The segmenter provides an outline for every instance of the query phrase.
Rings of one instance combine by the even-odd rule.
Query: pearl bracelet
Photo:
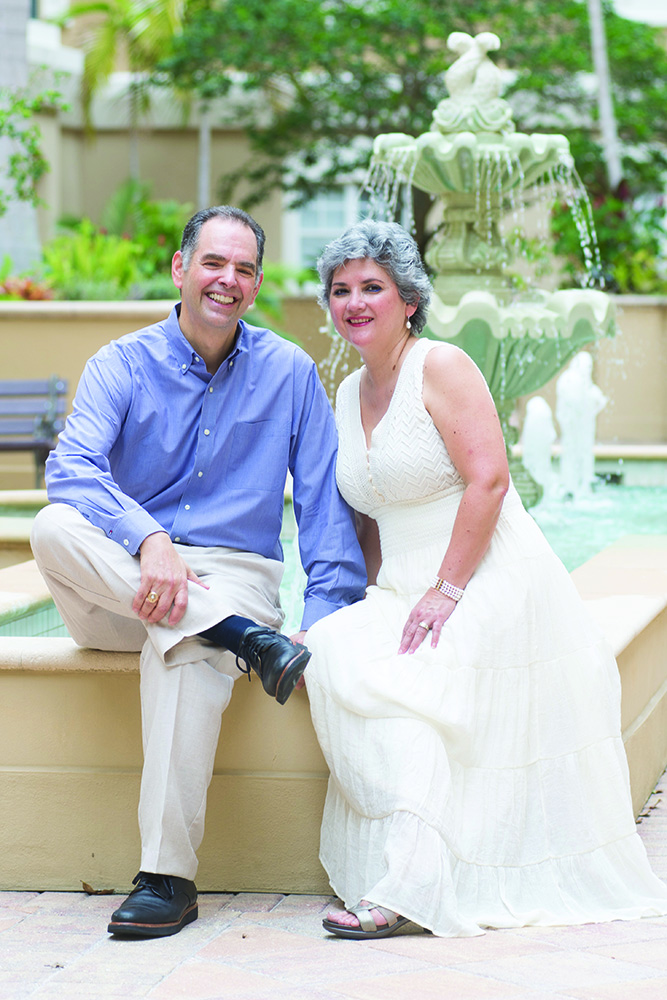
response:
[[[436,577],[433,583],[431,584],[432,588],[458,602],[462,597],[464,593],[464,589],[455,586],[449,583],[440,577]]]

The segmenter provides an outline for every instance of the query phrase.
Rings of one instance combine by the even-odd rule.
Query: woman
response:
[[[319,621],[307,632],[312,658],[306,677],[314,724],[331,773],[322,827],[321,859],[347,911],[335,911],[323,922],[326,930],[343,937],[379,937],[392,933],[410,920],[440,936],[477,935],[486,927],[570,924],[667,913],[667,889],[651,872],[633,820],[626,760],[620,736],[620,686],[614,658],[589,619],[568,574],[524,508],[510,480],[498,416],[481,373],[466,354],[450,344],[416,339],[425,322],[430,288],[415,242],[399,225],[368,220],[354,226],[326,248],[318,264],[323,287],[320,303],[329,308],[337,331],[358,350],[364,365],[342,382],[337,399],[339,489],[355,509],[369,577],[366,599]]]

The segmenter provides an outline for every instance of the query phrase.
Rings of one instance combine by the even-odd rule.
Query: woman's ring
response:
[[[430,631],[431,626],[426,622],[425,621],[421,621],[418,625],[419,628],[422,628],[426,630],[426,631]]]
[[[159,601],[159,596],[156,592],[152,591],[147,595],[146,599],[150,604],[155,604]]]

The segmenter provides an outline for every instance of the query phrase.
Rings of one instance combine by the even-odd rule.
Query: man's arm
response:
[[[109,457],[127,418],[132,395],[131,372],[122,358],[112,356],[102,359],[96,356],[87,363],[77,389],[72,410],[56,447],[47,460],[45,477],[49,501],[66,503],[74,507],[93,524],[132,554],[136,554],[143,540],[151,533],[163,530],[162,526],[131,497],[125,494],[112,475]]]
[[[142,619],[154,623],[169,615],[169,624],[175,624],[183,617],[187,604],[187,580],[203,585],[179,555],[162,526],[136,501],[125,493],[113,478],[109,457],[115,444],[125,425],[132,394],[131,373],[123,360],[115,356],[104,361],[96,357],[88,362],[78,386],[72,413],[68,418],[56,448],[47,459],[46,474],[47,495],[50,501],[69,504],[132,555],[139,554],[141,562],[141,584],[133,603],[133,609]],[[158,594],[157,603],[146,600],[150,593]]]
[[[363,596],[366,584],[366,571],[355,528],[354,514],[339,494],[335,479],[337,437],[333,413],[314,365],[305,372],[295,371],[295,416],[290,468],[293,478],[293,503],[299,531],[299,544],[301,559],[307,579],[302,629],[307,629],[318,620],[338,608],[358,600]]]

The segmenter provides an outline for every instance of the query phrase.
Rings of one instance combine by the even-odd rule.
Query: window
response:
[[[364,217],[367,199],[355,185],[347,185],[337,190],[322,193],[300,208],[286,210],[283,221],[283,262],[298,268],[306,267],[314,267],[319,254],[327,243],[342,233],[345,228]]]

